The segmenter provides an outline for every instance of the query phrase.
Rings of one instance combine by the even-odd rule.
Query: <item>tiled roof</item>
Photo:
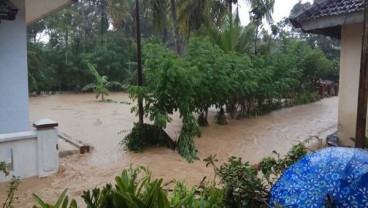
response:
[[[322,0],[314,4],[297,15],[289,18],[290,22],[297,28],[301,28],[304,32],[320,34],[330,36],[336,38],[341,38],[341,26],[345,24],[359,23],[363,21],[364,13],[365,0]]]
[[[326,1],[322,1],[319,8],[318,3],[316,9],[313,13],[312,13],[308,19],[313,19],[328,16],[347,14],[348,14],[359,11],[363,11],[364,9],[364,0],[330,0]]]

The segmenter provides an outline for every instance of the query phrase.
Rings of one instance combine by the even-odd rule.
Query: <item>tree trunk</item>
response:
[[[68,62],[68,58],[69,46],[69,32],[70,31],[66,30],[65,37],[66,48],[65,57],[65,63],[67,66]]]
[[[143,76],[142,67],[141,48],[141,42],[140,23],[139,3],[139,0],[136,0],[136,29],[137,57],[137,70],[138,82],[138,86],[143,86]],[[138,110],[139,120],[139,124],[143,124],[143,117],[144,113],[143,108],[143,98],[139,96],[138,99]]]
[[[257,49],[258,51],[257,47],[258,35],[259,29],[259,25],[260,24],[256,23],[256,28],[254,42],[254,54],[257,55]]]
[[[176,51],[179,55],[183,55],[182,41],[181,40],[179,32],[179,25],[177,17],[176,8],[176,1],[174,0],[170,0],[171,2],[171,8],[173,24],[173,34],[176,50]]]

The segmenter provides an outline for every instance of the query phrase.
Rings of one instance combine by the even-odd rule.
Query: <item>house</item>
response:
[[[49,120],[43,120],[33,124],[38,130],[32,130],[29,119],[28,81],[27,62],[27,52],[26,33],[28,25],[76,1],[74,0],[0,0],[0,161],[4,161],[8,164],[12,174],[22,177],[41,176],[45,176],[58,171],[57,133],[54,127],[58,124]],[[0,181],[9,180],[9,179],[0,174]]]
[[[294,17],[291,17],[290,20],[295,27],[300,28],[305,32],[310,33],[320,34],[340,39],[341,43],[340,68],[340,80],[338,118],[338,135],[342,145],[354,146],[350,138],[355,138],[356,123],[357,117],[357,109],[360,69],[362,45],[363,25],[365,0],[323,0],[314,4],[309,8]]]

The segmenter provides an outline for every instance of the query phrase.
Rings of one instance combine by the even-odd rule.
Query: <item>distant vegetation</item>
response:
[[[268,31],[263,24],[263,19],[271,23],[274,0],[247,0],[251,8],[250,14],[251,22],[245,26],[240,24],[237,0],[210,0],[206,1],[190,0],[141,0],[141,34],[143,39],[144,87],[137,87],[136,73],[137,61],[135,38],[135,0],[82,0],[66,9],[28,27],[29,92],[54,90],[69,91],[79,91],[82,86],[86,86],[84,90],[93,89],[97,95],[107,95],[109,84],[115,83],[111,90],[119,91],[126,88],[135,100],[144,99],[144,112],[147,118],[153,122],[153,129],[162,130],[171,120],[170,116],[175,112],[179,113],[184,123],[176,144],[167,141],[169,146],[175,146],[180,154],[190,161],[197,158],[194,138],[201,135],[199,125],[208,126],[208,109],[213,106],[217,107],[216,124],[228,124],[226,113],[232,118],[241,118],[257,116],[279,108],[312,102],[319,99],[316,88],[319,80],[328,79],[334,81],[338,81],[339,57],[339,44],[337,40],[315,35],[305,34],[298,30],[294,30],[287,19],[272,25]],[[159,138],[142,138],[143,133],[139,131],[146,126],[141,125],[122,143],[140,150],[148,144],[152,144],[151,140],[162,142]],[[291,11],[291,15],[295,15],[309,5],[298,2]],[[198,123],[194,113],[199,114]],[[126,85],[122,89],[117,83]],[[48,37],[48,41],[40,37]],[[138,139],[133,136],[140,135]],[[134,106],[133,111],[137,112]]]

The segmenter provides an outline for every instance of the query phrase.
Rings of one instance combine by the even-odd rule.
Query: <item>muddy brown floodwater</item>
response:
[[[327,98],[316,103],[279,110],[257,118],[240,120],[230,120],[230,125],[222,126],[214,124],[215,111],[210,111],[209,118],[210,126],[202,129],[202,137],[195,140],[200,160],[189,164],[174,151],[164,148],[152,148],[142,153],[133,153],[124,151],[119,145],[120,140],[129,132],[137,118],[130,111],[129,99],[127,94],[121,93],[114,93],[107,97],[119,103],[104,103],[96,101],[93,94],[68,94],[34,97],[30,98],[30,120],[34,121],[43,118],[49,118],[59,122],[58,130],[93,146],[93,151],[84,155],[73,155],[61,158],[59,173],[46,178],[33,178],[22,180],[18,193],[19,200],[15,207],[31,207],[34,203],[31,193],[35,193],[47,201],[54,202],[56,198],[64,189],[68,188],[68,194],[82,202],[80,196],[84,190],[114,182],[114,177],[131,164],[147,165],[152,171],[155,177],[163,177],[167,182],[174,179],[183,180],[192,185],[199,183],[204,176],[211,176],[213,172],[212,168],[206,168],[203,159],[212,154],[216,154],[220,162],[225,162],[229,156],[238,156],[251,163],[255,163],[265,156],[271,155],[273,150],[285,155],[291,146],[303,140],[312,135],[320,135],[324,136],[336,130],[337,126],[337,107],[338,101],[337,97]],[[181,122],[177,115],[173,115],[173,122],[165,129],[173,138],[177,138],[181,127]],[[0,183],[0,202],[4,200],[7,188],[7,183]],[[124,133],[118,134],[121,130]]]

